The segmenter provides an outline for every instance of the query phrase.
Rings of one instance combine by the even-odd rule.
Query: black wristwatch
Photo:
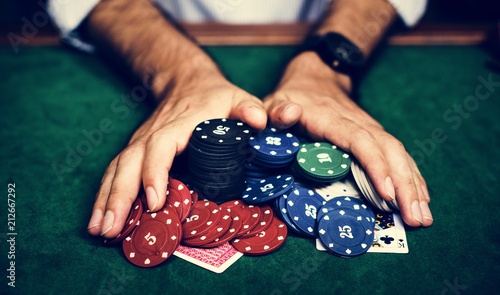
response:
[[[356,76],[364,62],[364,55],[358,47],[345,37],[340,34],[332,32],[330,32],[324,35],[312,35],[306,38],[301,51],[313,51],[317,53],[323,61],[334,70],[352,76]]]

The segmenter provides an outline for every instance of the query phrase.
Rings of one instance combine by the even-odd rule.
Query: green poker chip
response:
[[[323,142],[316,142],[314,143],[302,144],[300,149],[296,156],[296,164],[299,171],[303,176],[311,180],[320,182],[335,181],[340,179],[347,175],[350,170],[351,160],[349,154],[331,143]]]

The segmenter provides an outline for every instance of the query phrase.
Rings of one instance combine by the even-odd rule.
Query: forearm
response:
[[[386,0],[334,0],[330,6],[323,20],[317,27],[313,33],[321,35],[331,32],[336,32],[344,36],[352,42],[362,51],[366,59],[382,38],[397,14],[391,4]],[[311,51],[307,51],[300,54],[291,62],[286,71],[280,84],[280,87],[294,86],[301,82],[307,84],[311,79],[317,82],[323,82],[325,92],[332,92],[331,87],[340,87],[345,93],[350,94],[352,86],[350,77],[346,75],[332,70],[329,66],[325,64],[317,54]]]
[[[187,88],[194,80],[209,76],[221,76],[220,72],[214,62],[195,44],[174,27],[149,0],[105,0],[98,4],[89,16],[87,24],[87,29],[91,37],[100,48],[105,48],[113,55],[118,57],[128,65],[138,77],[149,77],[153,94],[157,99],[161,99],[168,94],[177,90],[180,84]]]
[[[324,19],[316,31],[317,34],[324,34],[328,32],[334,32],[339,33],[344,36],[356,45],[363,53],[367,58],[382,38],[396,17],[396,12],[393,6],[386,0],[334,0],[331,5]]]

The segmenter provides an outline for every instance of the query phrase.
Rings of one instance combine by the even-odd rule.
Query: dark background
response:
[[[429,0],[428,4],[428,8],[424,17],[422,23],[455,24],[492,24],[500,19],[500,1],[496,0]],[[23,16],[30,18],[34,13],[40,10],[40,3],[44,3],[48,0],[2,0],[0,3],[0,33],[15,32],[21,28],[22,24],[21,20]],[[52,33],[56,30],[51,26],[41,28],[42,32]]]

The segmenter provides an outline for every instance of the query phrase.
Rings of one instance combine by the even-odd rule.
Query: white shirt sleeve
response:
[[[190,22],[217,21],[236,24],[237,23],[261,23],[305,21],[313,21],[318,19],[330,0],[284,0],[280,2],[276,0],[254,0],[250,1],[236,0],[227,1],[215,0],[151,0],[160,8],[178,20]],[[94,46],[83,39],[76,29],[100,0],[49,0],[47,8],[55,24],[60,30],[62,41],[88,52],[94,51]],[[414,26],[422,17],[426,8],[427,0],[388,0],[394,7],[407,26]],[[266,7],[266,11],[262,11],[262,7]]]
[[[93,52],[95,48],[91,43],[85,41],[76,30],[81,23],[87,16],[94,7],[98,4],[100,0],[80,0],[76,1],[72,0],[49,0],[47,4],[47,9],[53,21],[60,31],[61,39],[64,42],[86,52]]]
[[[414,26],[422,17],[426,9],[427,0],[387,0],[392,4],[399,15],[408,27]]]

